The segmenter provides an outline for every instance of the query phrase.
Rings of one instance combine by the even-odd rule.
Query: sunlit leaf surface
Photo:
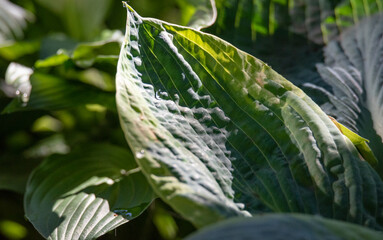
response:
[[[186,218],[199,227],[233,216],[250,216],[255,213],[271,211],[282,212],[305,212],[367,225],[379,229],[383,223],[382,181],[372,168],[358,157],[357,151],[351,142],[345,138],[322,110],[300,90],[261,61],[241,51],[219,38],[190,29],[151,19],[142,18],[129,7],[126,40],[121,51],[117,76],[117,105],[123,130],[139,165],[158,195]]]

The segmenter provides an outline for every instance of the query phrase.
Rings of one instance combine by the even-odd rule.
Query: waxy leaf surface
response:
[[[272,211],[279,212],[300,212],[316,214],[366,225],[375,228],[380,228],[383,223],[382,181],[369,164],[359,158],[357,151],[349,139],[344,137],[323,111],[304,93],[261,61],[218,38],[189,28],[174,25],[153,19],[140,17],[133,9],[128,8],[127,29],[119,60],[116,83],[117,94],[116,98],[121,124],[138,164],[158,195],[176,210],[197,226],[203,226],[232,216],[250,216],[255,213]]]

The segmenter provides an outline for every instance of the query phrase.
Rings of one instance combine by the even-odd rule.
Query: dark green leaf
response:
[[[217,13],[216,14],[215,0],[177,0],[180,6],[181,10],[181,25],[187,25],[196,29],[200,30],[201,28],[205,28],[210,26],[215,22]]]
[[[345,0],[341,1],[327,0],[264,0],[260,1],[246,0],[241,1],[231,0],[216,0],[218,12],[217,21],[209,31],[224,37],[226,39],[233,39],[237,42],[256,40],[258,36],[267,35],[272,35],[276,32],[281,30],[288,31],[304,36],[309,40],[317,44],[323,44],[337,37],[339,32],[356,23],[362,18],[383,10],[383,0]]]
[[[0,169],[0,189],[11,190],[23,194],[25,190],[26,183],[29,175],[36,166],[40,163],[41,159],[27,159],[20,155],[6,153],[8,154],[3,153],[0,157],[0,163],[2,167]]]
[[[47,8],[60,17],[62,23],[65,27],[70,36],[78,40],[92,40],[102,29],[104,21],[112,1],[110,0],[83,0],[79,1],[73,0],[58,0],[53,3],[52,1],[48,0],[37,0],[40,4]]]
[[[379,240],[383,238],[382,233],[352,224],[326,219],[318,216],[314,216],[293,214],[272,214],[268,215],[257,216],[253,218],[242,218],[232,219],[203,229],[187,238],[187,240],[227,240],[231,239],[242,240],[252,239],[267,240],[295,239],[310,240],[359,240],[363,239],[374,240]]]
[[[154,196],[150,187],[134,161],[133,157],[129,151],[110,145],[104,144],[84,147],[67,155],[55,155],[48,158],[32,173],[28,183],[24,201],[26,216],[43,236],[52,239],[94,239],[124,223],[138,216],[150,203]]]

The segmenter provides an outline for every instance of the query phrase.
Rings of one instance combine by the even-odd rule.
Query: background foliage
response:
[[[23,196],[27,179],[32,170],[46,157],[56,153],[65,154],[85,144],[104,143],[126,147],[126,142],[119,124],[114,101],[114,80],[121,39],[125,30],[126,10],[120,1],[115,0],[87,1],[59,1],[55,2],[40,0],[26,1],[11,1],[28,11],[26,17],[15,21],[17,32],[0,38],[0,78],[5,79],[9,63],[13,61],[40,71],[30,79],[34,87],[27,109],[20,105],[22,100],[18,98],[5,109],[11,99],[5,97],[4,92],[15,98],[15,90],[2,88],[0,92],[0,107],[2,111],[12,113],[0,115],[0,184],[1,189],[0,232],[1,238],[10,239],[42,239],[42,237],[32,225],[24,218]],[[160,200],[156,200],[133,224],[123,225],[100,239],[126,239],[127,235],[135,239],[173,239],[185,236],[195,228],[179,216]],[[144,15],[181,23],[188,20],[181,20],[180,2],[170,0],[158,1],[131,1],[131,4]],[[8,8],[8,1],[0,1],[1,7]],[[15,65],[14,71],[22,75],[19,66]],[[85,89],[88,94],[84,99],[81,89]],[[20,81],[21,76],[13,76],[14,81]],[[12,75],[12,69],[8,69],[8,75]],[[96,42],[87,46],[87,41]],[[48,88],[54,92],[44,92]],[[24,72],[28,76],[28,69]],[[0,26],[5,26],[3,21]]]

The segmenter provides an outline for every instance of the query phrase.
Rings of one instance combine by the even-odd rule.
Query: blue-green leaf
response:
[[[197,232],[188,237],[187,240],[225,240],[234,239],[238,240],[257,239],[277,240],[284,239],[331,240],[359,240],[363,239],[374,240],[379,240],[383,238],[383,234],[360,226],[343,222],[326,219],[318,216],[314,216],[294,214],[267,214],[269,215],[256,216],[253,218],[243,218],[231,219],[221,223],[208,227]]]
[[[341,40],[330,42],[325,51],[325,64],[318,64],[318,70],[324,81],[332,88],[329,90],[313,85],[309,86],[320,91],[322,95],[327,96],[329,102],[322,106],[328,114],[336,118],[338,122],[343,124],[363,137],[370,140],[369,144],[379,163],[377,167],[379,174],[383,176],[383,101],[383,80],[382,62],[381,55],[383,51],[383,43],[382,39],[383,29],[382,25],[383,17],[380,15],[376,15],[361,22],[341,35]]]

